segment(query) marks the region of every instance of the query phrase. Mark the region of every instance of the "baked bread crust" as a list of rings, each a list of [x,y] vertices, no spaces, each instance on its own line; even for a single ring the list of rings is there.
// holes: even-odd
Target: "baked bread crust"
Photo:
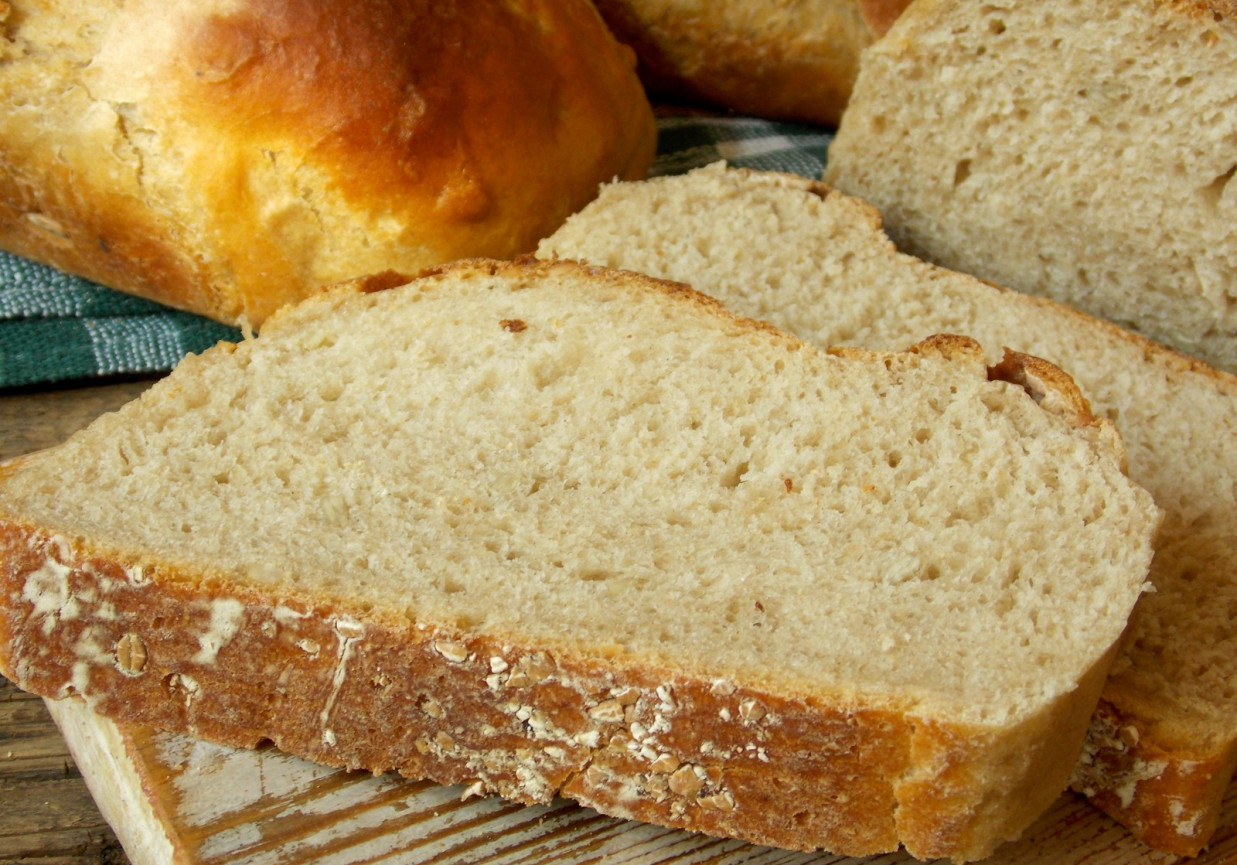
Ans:
[[[636,49],[639,73],[650,91],[663,97],[702,102],[756,116],[829,125],[837,123],[846,104],[858,70],[860,51],[890,27],[910,0],[817,0],[795,3],[776,0],[755,3],[732,0],[597,0],[598,9],[618,38]]]
[[[561,794],[608,814],[786,848],[866,855],[894,850],[900,842],[918,858],[980,859],[994,847],[991,833],[1012,837],[1060,793],[1079,743],[1074,732],[1085,728],[1112,656],[1111,650],[1052,711],[1004,731],[918,721],[896,711],[784,696],[660,669],[633,658],[585,658],[560,647],[531,646],[424,625],[374,621],[365,612],[327,603],[311,607],[124,555],[26,525],[2,523],[0,588],[9,599],[32,595],[54,574],[58,607],[44,599],[8,607],[0,619],[0,670],[24,689],[53,698],[82,697],[100,714],[238,747],[255,747],[267,739],[287,753],[346,769],[392,770],[532,805]],[[1022,779],[997,802],[982,800],[981,790]],[[657,733],[656,754],[641,744],[643,730]],[[216,647],[208,663],[200,662],[206,646]]]
[[[1145,732],[1155,724],[1134,714],[1123,713],[1116,705],[1120,692],[1105,694],[1092,718],[1076,776],[1071,786],[1155,849],[1185,856],[1199,855],[1218,827],[1221,815],[1220,806],[1237,768],[1237,741],[1197,742],[1187,748],[1170,745]]]
[[[476,254],[501,258],[525,252],[592,197],[602,181],[643,176],[655,153],[656,127],[629,50],[617,43],[585,0],[522,0],[513,4],[462,0],[448,4],[328,3],[288,0],[231,2],[25,3],[17,0],[0,14],[0,169],[0,248],[132,293],[231,323],[257,326],[274,310],[330,283],[390,267],[410,271]]]

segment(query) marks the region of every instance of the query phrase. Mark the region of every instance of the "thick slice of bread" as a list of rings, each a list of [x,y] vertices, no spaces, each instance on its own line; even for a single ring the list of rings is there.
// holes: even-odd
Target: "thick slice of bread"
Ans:
[[[1231,372],[1237,370],[1237,184],[1228,183],[1237,169],[1237,21],[1232,0],[1133,0],[1099,4],[1085,0],[918,0],[864,56],[853,96],[830,152],[825,182],[875,203],[899,247],[936,262],[1029,293],[1048,296],[1129,326]]]
[[[803,178],[708,168],[683,177],[608,187],[593,204],[542,245],[543,253],[579,257],[690,282],[743,314],[759,316],[814,342],[890,348],[942,331],[970,334],[992,354],[1007,346],[1048,358],[1072,373],[1097,411],[1117,422],[1127,445],[1131,477],[1147,488],[1167,512],[1151,574],[1158,591],[1143,599],[1093,725],[1077,785],[1155,847],[1197,853],[1217,824],[1221,798],[1237,761],[1237,587],[1233,572],[1237,540],[1237,379],[1114,326],[1047,300],[1019,294],[929,265],[898,251],[881,230],[880,216],[870,205]]]
[[[683,286],[574,264],[470,262],[382,292],[372,283],[345,287],[274,316],[258,338],[191,358],[141,398],[58,447],[18,462],[0,483],[3,615],[0,619],[0,668],[23,687],[48,696],[82,695],[102,713],[242,745],[269,738],[286,751],[336,765],[397,770],[536,802],[560,792],[612,814],[790,847],[869,853],[904,845],[918,856],[978,857],[1021,829],[1066,787],[1116,645],[1145,582],[1159,510],[1122,472],[1122,444],[1110,421],[1093,418],[1070,379],[1047,362],[1014,353],[990,369],[975,342],[943,336],[904,352],[825,351],[738,316]]]
[[[257,326],[275,309],[335,282],[390,268],[414,271],[465,256],[505,257],[525,253],[594,195],[601,181],[644,176],[655,153],[657,129],[630,50],[616,42],[589,0],[455,0],[449,3],[324,0],[8,0],[0,7],[0,248],[128,292],[227,322]]]
[[[636,50],[640,78],[657,97],[703,102],[754,116],[837,125],[858,72],[860,52],[886,31],[910,0],[645,0],[596,0],[597,8],[618,39]]]

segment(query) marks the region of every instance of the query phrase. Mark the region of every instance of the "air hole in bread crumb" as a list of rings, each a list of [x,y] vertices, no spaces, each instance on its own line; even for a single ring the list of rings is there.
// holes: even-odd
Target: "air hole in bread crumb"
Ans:
[[[456,618],[454,625],[457,630],[463,631],[474,630],[485,623],[484,616],[478,615],[463,615]]]
[[[1211,183],[1199,190],[1201,196],[1205,205],[1212,208],[1217,207],[1223,196],[1229,183],[1237,172],[1237,165],[1233,165],[1225,172],[1216,177]]]
[[[953,185],[956,187],[960,185],[970,177],[972,162],[969,158],[960,161],[956,164],[954,174]]]
[[[737,488],[742,481],[744,475],[749,471],[749,462],[743,461],[732,468],[723,475],[721,482],[722,486],[730,489]]]
[[[1005,402],[1000,394],[996,393],[985,393],[981,395],[980,401],[990,412],[997,413],[1003,412],[1005,408]]]
[[[1017,564],[1012,564],[1002,578],[1001,582],[1002,586],[1007,588],[1017,583],[1021,576],[1021,567]]]

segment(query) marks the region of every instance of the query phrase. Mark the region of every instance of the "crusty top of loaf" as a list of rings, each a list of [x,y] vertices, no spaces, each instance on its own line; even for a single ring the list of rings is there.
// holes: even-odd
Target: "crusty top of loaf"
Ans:
[[[866,21],[876,35],[883,35],[893,24],[909,4],[909,0],[859,0],[860,11]]]
[[[1006,346],[1045,357],[1071,372],[1097,412],[1118,424],[1128,452],[1130,477],[1147,488],[1167,512],[1150,578],[1160,589],[1144,598],[1105,696],[1167,743],[1192,750],[1237,737],[1237,705],[1232,661],[1237,645],[1231,622],[1237,599],[1231,561],[1237,530],[1237,378],[1114,325],[1053,302],[1008,291],[901,254],[882,231],[880,214],[867,203],[801,177],[730,169],[717,165],[684,176],[606,186],[597,200],[542,244],[542,255],[555,254],[691,282],[745,314],[761,317],[814,342],[891,349],[940,331],[966,333],[981,342],[993,362]]]
[[[655,151],[656,128],[629,50],[615,42],[591,5],[583,0],[458,0],[452,3],[326,3],[303,0],[140,0],[121,4],[60,1],[50,4],[15,3],[0,24],[0,96],[8,107],[0,118],[0,246],[114,286],[228,321],[257,325],[277,307],[335,281],[390,267],[412,270],[472,254],[504,257],[526,251],[593,195],[603,180],[644,175]]]
[[[964,723],[1005,723],[1052,704],[1108,653],[1141,591],[1158,514],[1146,493],[1125,479],[1113,427],[1092,417],[1058,370],[1018,355],[990,371],[970,340],[941,336],[902,353],[824,352],[767,326],[737,317],[685,286],[565,263],[467,262],[386,291],[340,289],[277,314],[258,338],[191,358],[139,400],[8,474],[0,494],[4,516],[70,534],[133,565],[168,564],[206,591],[286,599],[398,625],[421,623],[594,657],[608,656],[840,703],[879,706]]]
[[[802,0],[798,2],[717,2],[713,0],[596,0],[597,7],[618,39],[637,51],[639,74],[652,93],[660,97],[713,105],[753,115],[835,126],[844,108],[858,68],[860,52],[889,27],[910,0]]]

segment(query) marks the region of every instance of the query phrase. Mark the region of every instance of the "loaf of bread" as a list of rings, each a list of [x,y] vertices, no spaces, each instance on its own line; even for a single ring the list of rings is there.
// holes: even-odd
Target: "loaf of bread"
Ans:
[[[881,229],[880,216],[870,205],[803,178],[727,170],[717,165],[686,176],[613,186],[542,245],[542,253],[633,269],[690,283],[742,314],[760,317],[813,342],[891,348],[943,331],[970,334],[996,358],[1005,346],[1047,358],[1072,373],[1097,413],[1116,421],[1128,449],[1130,476],[1151,492],[1166,514],[1150,576],[1158,591],[1143,598],[1090,730],[1076,785],[1153,846],[1183,854],[1197,854],[1218,824],[1221,800],[1237,762],[1237,584],[1233,572],[1237,538],[1237,379],[1103,321],[1042,298],[1026,296],[935,267],[898,252]]]
[[[1026,3],[967,0],[924,0],[913,4],[882,41],[866,52],[852,101],[829,153],[825,182],[870,201],[882,211],[889,233],[903,250],[1024,292],[1047,296],[1125,325],[1233,373],[1237,366],[1237,186],[1229,183],[1237,166],[1237,18],[1228,0],[1139,0],[1101,4],[1063,0]]]
[[[99,713],[242,746],[268,739],[285,751],[332,765],[404,772],[533,803],[561,793],[609,814],[793,848],[866,854],[904,846],[918,857],[977,858],[1020,831],[1066,787],[1117,643],[1144,585],[1160,511],[1123,473],[1121,441],[1110,422],[1092,417],[1069,377],[1047,362],[1012,353],[990,369],[973,341],[941,336],[902,352],[824,351],[744,318],[681,285],[567,263],[469,261],[442,268],[407,285],[375,291],[394,277],[342,287],[276,314],[257,338],[192,357],[136,401],[56,448],[19,460],[0,481],[0,670],[23,688],[51,697],[83,696]]]
[[[0,248],[95,281],[233,324],[257,326],[275,309],[333,282],[389,268],[416,270],[465,256],[506,257],[526,251],[593,196],[602,181],[643,176],[655,151],[656,127],[630,51],[616,42],[588,0],[322,3],[299,0],[137,0],[126,3],[11,0],[0,8]]]
[[[909,0],[683,0],[595,0],[597,7],[617,37],[638,52],[638,70],[649,91],[660,97],[699,102],[764,118],[837,125],[858,71],[860,52],[888,28]]]

